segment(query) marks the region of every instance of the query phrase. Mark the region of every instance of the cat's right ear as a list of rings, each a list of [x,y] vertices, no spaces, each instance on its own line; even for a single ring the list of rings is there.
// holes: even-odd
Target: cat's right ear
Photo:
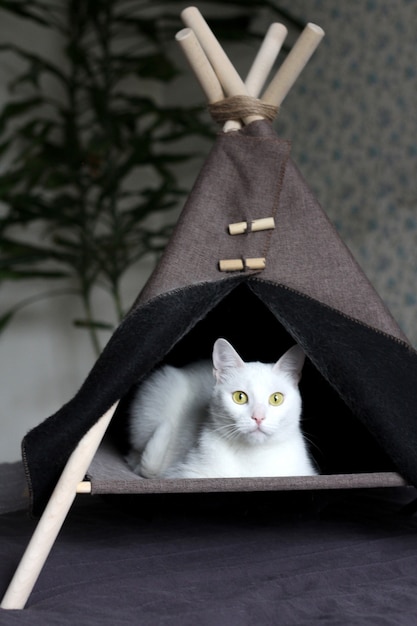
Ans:
[[[245,364],[244,362],[236,351],[227,340],[221,338],[216,340],[213,347],[213,356],[214,376],[217,382],[222,381],[230,369],[242,368]]]
[[[273,370],[284,372],[292,378],[295,384],[298,384],[301,378],[301,374],[305,359],[305,354],[301,347],[297,344],[289,349],[277,362],[274,366]]]

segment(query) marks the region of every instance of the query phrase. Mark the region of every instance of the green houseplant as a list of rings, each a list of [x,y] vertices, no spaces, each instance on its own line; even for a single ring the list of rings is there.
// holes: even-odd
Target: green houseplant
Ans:
[[[150,0],[0,0],[0,9],[59,34],[64,55],[57,61],[45,58],[16,43],[1,44],[0,53],[12,53],[20,59],[23,68],[10,84],[10,98],[0,112],[0,276],[0,281],[42,279],[46,287],[34,298],[51,297],[56,293],[71,292],[82,301],[84,316],[75,323],[88,328],[96,353],[101,351],[99,329],[109,329],[122,318],[125,309],[120,288],[122,279],[128,269],[146,255],[157,255],[163,248],[171,231],[173,218],[170,212],[178,206],[185,193],[176,171],[178,164],[193,163],[195,151],[185,148],[183,140],[190,137],[210,137],[214,129],[202,106],[163,106],[155,95],[155,86],[166,86],[178,76],[180,69],[170,53],[174,33],[181,28],[178,3],[167,0],[155,4]],[[257,38],[254,26],[260,11],[266,9],[301,26],[289,16],[279,11],[274,2],[229,2],[230,16],[210,21],[221,38]],[[98,287],[109,293],[113,311],[111,322],[96,314],[93,295]],[[34,299],[30,298],[18,302],[0,316],[0,328],[5,327],[15,313]],[[217,9],[225,4],[219,1],[206,4]]]

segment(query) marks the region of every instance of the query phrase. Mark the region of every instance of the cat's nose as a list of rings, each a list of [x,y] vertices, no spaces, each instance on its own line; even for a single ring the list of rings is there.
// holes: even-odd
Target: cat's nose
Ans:
[[[250,417],[258,424],[256,425],[260,425],[261,423],[265,418],[266,417],[260,414],[255,414]]]

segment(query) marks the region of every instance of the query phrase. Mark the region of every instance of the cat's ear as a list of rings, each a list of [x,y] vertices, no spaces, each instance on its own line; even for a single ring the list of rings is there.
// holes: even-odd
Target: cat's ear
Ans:
[[[220,338],[214,343],[212,359],[213,357],[214,374],[215,378],[218,382],[222,380],[227,373],[228,370],[242,367],[246,364],[244,362],[236,351],[227,340]]]
[[[301,347],[297,344],[292,347],[278,360],[273,369],[276,371],[284,372],[292,378],[295,384],[297,384],[301,378],[301,374],[305,359],[305,355]]]

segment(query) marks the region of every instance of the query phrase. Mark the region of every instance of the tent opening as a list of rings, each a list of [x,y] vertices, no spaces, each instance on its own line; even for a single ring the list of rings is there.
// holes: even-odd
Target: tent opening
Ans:
[[[303,402],[302,428],[309,443],[309,448],[322,474],[342,474],[397,471],[392,462],[368,430],[353,413],[333,387],[307,357],[300,386]],[[166,363],[178,367],[199,359],[210,359],[213,343],[219,337],[224,337],[233,345],[245,361],[275,362],[295,341],[273,313],[253,292],[247,284],[243,283],[236,287],[186,333],[165,356],[158,366]],[[131,395],[130,391],[123,401],[111,428],[111,436],[123,454],[127,451],[127,410]]]

